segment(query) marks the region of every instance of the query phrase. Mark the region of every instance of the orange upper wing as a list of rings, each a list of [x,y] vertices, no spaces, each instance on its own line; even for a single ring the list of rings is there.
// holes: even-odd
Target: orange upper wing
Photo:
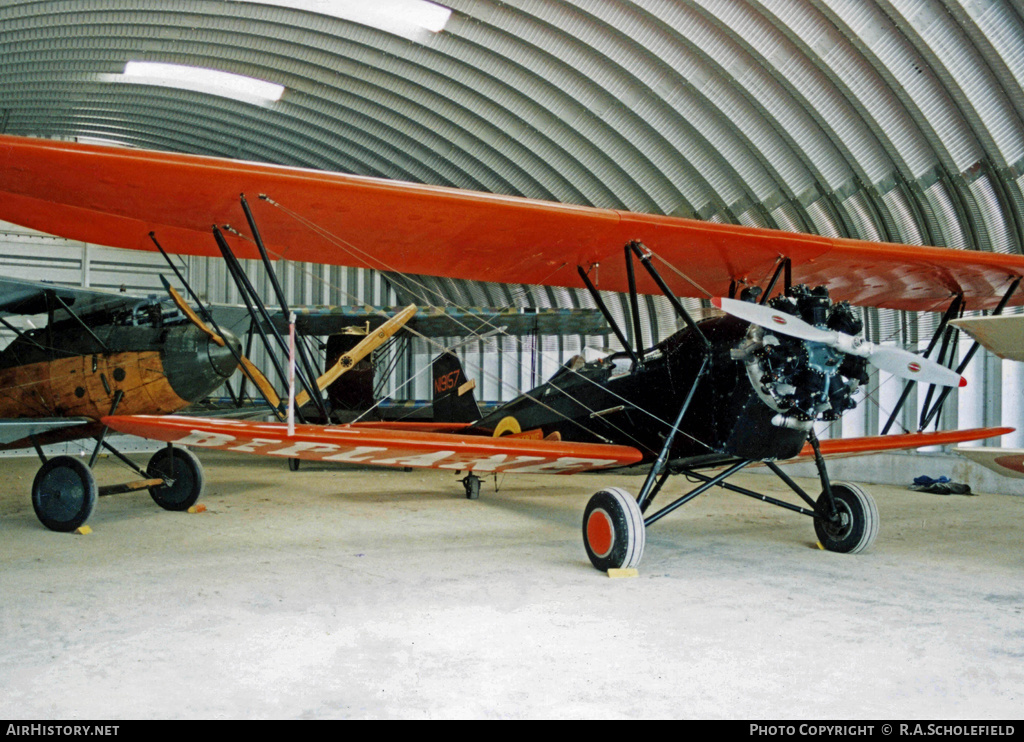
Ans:
[[[864,305],[916,310],[944,309],[951,295],[964,294],[969,309],[992,308],[1015,277],[1024,275],[1024,257],[832,238],[555,203],[255,163],[13,137],[0,137],[0,219],[70,238],[116,247],[154,249],[147,235],[153,230],[166,250],[185,254],[218,255],[210,226],[229,224],[247,233],[238,197],[245,193],[271,252],[288,259],[497,282],[581,286],[576,266],[587,268],[600,289],[626,291],[627,282],[622,253],[625,243],[638,239],[672,267],[657,266],[677,296],[725,296],[732,281],[762,284],[783,255],[792,260],[794,282],[828,285],[834,298]],[[239,257],[257,257],[251,242],[229,238]],[[654,283],[641,270],[637,275],[641,292],[656,293]],[[280,207],[257,199],[264,193]]]

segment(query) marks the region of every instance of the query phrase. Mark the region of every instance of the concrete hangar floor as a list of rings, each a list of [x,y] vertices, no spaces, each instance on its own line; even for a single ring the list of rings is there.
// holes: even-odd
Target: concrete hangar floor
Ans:
[[[818,550],[810,519],[727,492],[705,494],[651,528],[638,577],[612,579],[590,567],[580,539],[582,509],[593,491],[612,484],[636,490],[641,480],[607,475],[504,477],[496,494],[489,478],[478,501],[467,501],[453,472],[357,470],[306,464],[295,474],[281,461],[206,452],[206,513],[163,512],[144,493],[101,498],[84,535],[52,534],[37,522],[28,497],[36,459],[5,459],[0,487],[0,719],[266,718],[510,718],[1005,719],[1018,717],[1024,689],[1024,589],[1021,538],[1024,498],[1004,495],[942,496],[871,484],[881,512],[881,533],[869,552],[850,556]],[[110,460],[97,464],[98,480],[123,481],[124,469]],[[750,474],[745,483],[782,496],[775,479]]]

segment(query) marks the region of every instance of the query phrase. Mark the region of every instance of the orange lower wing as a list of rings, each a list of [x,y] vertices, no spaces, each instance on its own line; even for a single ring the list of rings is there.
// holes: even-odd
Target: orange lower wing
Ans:
[[[139,415],[104,417],[102,422],[114,430],[147,438],[196,447],[299,459],[397,467],[434,468],[483,472],[503,472],[567,474],[636,464],[643,458],[640,450],[626,446],[562,442],[515,438],[500,438],[349,425],[328,426],[296,425],[294,435],[288,436],[286,424],[213,419],[196,417]]]
[[[940,445],[947,445],[984,439],[1008,434],[1014,432],[1014,428],[998,427],[991,427],[951,431],[943,431],[928,433],[913,433],[893,435],[821,440],[820,447],[822,454],[828,458],[846,457],[893,450],[912,449]],[[797,458],[813,456],[813,450],[810,444],[806,444]]]

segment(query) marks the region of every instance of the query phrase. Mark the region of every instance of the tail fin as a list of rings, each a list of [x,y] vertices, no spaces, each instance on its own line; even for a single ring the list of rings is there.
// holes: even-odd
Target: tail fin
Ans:
[[[480,412],[474,395],[475,381],[467,379],[460,361],[455,355],[449,352],[444,352],[435,359],[432,364],[433,384],[433,417],[435,422],[474,422],[480,419]]]

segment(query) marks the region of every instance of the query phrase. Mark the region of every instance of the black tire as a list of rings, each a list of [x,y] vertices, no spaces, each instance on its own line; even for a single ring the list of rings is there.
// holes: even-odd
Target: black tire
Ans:
[[[299,471],[300,465],[300,459],[298,458],[290,457],[288,460],[288,465],[289,471],[294,472]]]
[[[631,568],[639,566],[645,546],[646,534],[643,516],[635,499],[626,491],[620,488],[606,488],[593,495],[588,502],[584,514],[582,527],[584,544],[588,557],[595,568],[604,571],[615,568]]]
[[[460,481],[463,483],[465,492],[466,499],[473,500],[479,499],[480,495],[482,480],[477,476],[470,472]]]
[[[96,502],[98,490],[94,476],[88,466],[72,456],[58,456],[50,459],[39,469],[32,485],[32,504],[38,519],[50,530],[61,532],[71,532],[84,524],[91,514]]]
[[[824,518],[815,518],[814,525],[820,543],[826,550],[842,553],[859,553],[869,548],[877,535],[879,528],[879,516],[876,504],[872,496],[855,484],[843,482],[830,484],[840,519],[836,524]],[[820,504],[823,494],[819,499]]]
[[[151,478],[163,478],[171,483],[148,488],[151,496],[160,507],[172,511],[185,511],[196,503],[205,490],[205,480],[203,468],[197,456],[187,449],[179,447],[173,449],[166,447],[156,452],[150,460],[147,469],[147,475]]]

